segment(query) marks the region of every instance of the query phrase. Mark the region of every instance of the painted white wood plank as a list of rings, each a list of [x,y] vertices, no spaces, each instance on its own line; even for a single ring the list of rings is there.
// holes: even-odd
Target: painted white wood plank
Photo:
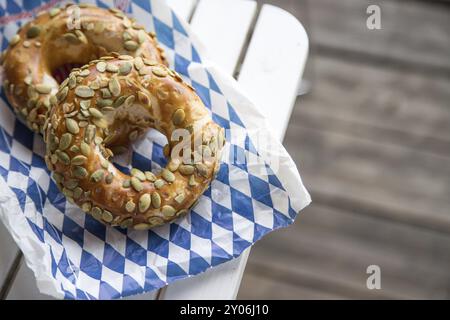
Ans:
[[[4,284],[6,276],[7,276],[12,266],[14,260],[19,252],[19,250],[6,228],[0,220],[0,288],[2,288]]]
[[[291,113],[306,60],[308,49],[308,37],[303,27],[297,19],[287,12],[273,6],[265,5],[262,9],[261,14],[256,25],[254,34],[244,61],[238,81],[247,92],[248,96],[262,109],[271,122],[273,132],[282,140]],[[250,250],[248,248],[240,257],[194,277],[174,283],[161,291],[160,299],[235,299],[238,291]],[[209,44],[200,37],[207,48]],[[280,49],[287,51],[280,54]],[[271,103],[276,100],[276,104]],[[269,68],[272,65],[276,67]],[[275,117],[276,121],[272,122]]]
[[[289,13],[277,7],[269,5],[264,5],[259,16],[251,42],[241,69],[239,80],[241,87],[269,120],[273,130],[281,141],[284,136],[296,97],[308,54],[309,42],[307,34],[300,22]]]
[[[197,7],[191,22],[192,29],[199,38],[203,42],[206,55],[227,73],[232,74],[234,71],[250,28],[252,22],[255,15],[257,6],[255,1],[239,0],[200,0]]]
[[[197,0],[166,0],[167,3],[176,13],[178,15],[187,21],[191,15],[197,2]]]

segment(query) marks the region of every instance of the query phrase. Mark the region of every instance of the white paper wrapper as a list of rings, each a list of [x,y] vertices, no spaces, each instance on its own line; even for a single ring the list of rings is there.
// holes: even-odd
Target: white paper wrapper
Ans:
[[[243,251],[269,232],[292,223],[300,210],[310,203],[310,197],[303,185],[298,171],[290,156],[270,131],[267,122],[257,109],[240,91],[235,80],[228,76],[202,57],[200,45],[187,24],[179,20],[163,1],[131,1],[126,11],[148,29],[155,31],[168,56],[171,67],[181,74],[193,86],[211,112],[214,120],[226,129],[227,141],[220,172],[190,214],[170,224],[146,232],[106,227],[67,202],[52,180],[42,158],[45,147],[41,137],[32,133],[16,119],[2,91],[0,104],[0,217],[24,254],[26,263],[34,271],[40,292],[60,298],[77,299],[102,299],[123,297],[157,289],[179,279],[194,275],[239,256]],[[157,169],[166,164],[162,151],[164,140],[157,131],[150,131],[146,138],[135,144],[131,157],[118,159],[116,164],[126,168]],[[8,1],[8,7],[0,7],[9,24],[1,29],[0,42],[5,50],[9,40],[26,20],[13,20],[25,12],[37,12],[42,1],[27,1],[26,7],[21,6],[22,1]],[[112,5],[111,1],[88,1],[101,6]]]

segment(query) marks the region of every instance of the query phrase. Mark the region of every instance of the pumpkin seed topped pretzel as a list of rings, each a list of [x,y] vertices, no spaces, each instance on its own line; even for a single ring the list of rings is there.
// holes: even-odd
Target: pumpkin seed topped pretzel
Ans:
[[[208,111],[192,87],[182,81],[179,75],[162,64],[150,59],[113,54],[72,71],[68,79],[62,83],[57,94],[57,101],[45,126],[45,139],[47,146],[46,162],[57,184],[69,201],[76,203],[86,212],[106,224],[143,230],[169,222],[186,213],[202,194],[218,171],[220,155],[224,142],[224,130],[213,121]],[[129,144],[150,128],[155,128],[166,136],[169,142],[164,152],[169,157],[167,167],[157,174],[133,168],[130,177],[115,168],[109,160],[114,152],[124,152]],[[183,150],[184,154],[173,152],[177,147],[181,136],[188,141]]]
[[[54,8],[46,12],[42,12],[32,21],[23,26],[10,41],[8,49],[3,53],[1,61],[4,69],[4,85],[7,98],[17,114],[24,118],[29,128],[37,132],[42,132],[47,113],[56,100],[54,96],[58,90],[58,84],[52,73],[61,66],[69,64],[77,64],[82,65],[90,61],[113,52],[134,56],[138,56],[165,64],[164,53],[158,44],[153,33],[146,33],[141,25],[117,9],[102,9],[94,6],[83,4],[76,6],[69,4],[63,8]],[[85,69],[74,78],[69,79],[68,87],[72,88],[90,73]],[[100,70],[109,67],[102,62],[97,66]],[[127,73],[126,69],[120,69],[118,73]]]

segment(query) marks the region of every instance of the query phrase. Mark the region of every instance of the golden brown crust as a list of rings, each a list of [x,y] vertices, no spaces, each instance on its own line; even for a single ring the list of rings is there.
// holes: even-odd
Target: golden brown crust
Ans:
[[[52,76],[52,72],[57,68],[66,64],[83,64],[112,52],[134,56],[140,56],[165,64],[164,54],[156,41],[154,34],[148,34],[134,20],[127,17],[120,11],[116,9],[107,10],[92,6],[82,5],[77,10],[72,4],[62,8],[54,8],[44,13],[38,15],[36,19],[24,25],[11,40],[10,45],[3,58],[3,63],[5,79],[4,84],[7,97],[9,101],[18,114],[24,117],[29,127],[37,132],[41,132],[50,106],[52,97],[57,91],[59,85]]]
[[[51,113],[45,133],[47,148],[46,163],[53,172],[55,180],[67,198],[104,223],[126,227],[132,226],[136,229],[146,229],[171,221],[184,214],[196,202],[212,180],[219,167],[220,153],[224,143],[224,131],[211,118],[208,111],[192,88],[184,82],[175,72],[153,60],[116,55],[101,59],[72,72],[67,80],[59,87],[58,101]],[[113,153],[111,149],[124,150],[129,143],[144,133],[149,128],[154,128],[165,134],[169,142],[168,150],[172,150],[167,167],[159,174],[133,169],[131,178],[114,167],[109,160]]]

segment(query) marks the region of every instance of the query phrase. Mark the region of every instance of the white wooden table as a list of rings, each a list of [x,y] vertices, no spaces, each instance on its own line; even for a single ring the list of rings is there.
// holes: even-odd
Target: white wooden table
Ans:
[[[282,141],[298,91],[308,52],[308,37],[301,23],[290,14],[274,6],[263,5],[260,9],[254,0],[167,0],[170,6],[183,18],[190,22],[192,28],[203,43],[208,57],[229,74],[235,76],[248,97],[257,105],[270,120],[273,131]],[[131,299],[235,299],[237,294],[250,250],[249,248],[238,258],[223,264],[197,276],[176,282],[160,290],[133,297]],[[4,226],[0,222],[0,294],[2,299],[47,299],[51,298],[40,293],[31,270],[26,266],[18,249]]]

